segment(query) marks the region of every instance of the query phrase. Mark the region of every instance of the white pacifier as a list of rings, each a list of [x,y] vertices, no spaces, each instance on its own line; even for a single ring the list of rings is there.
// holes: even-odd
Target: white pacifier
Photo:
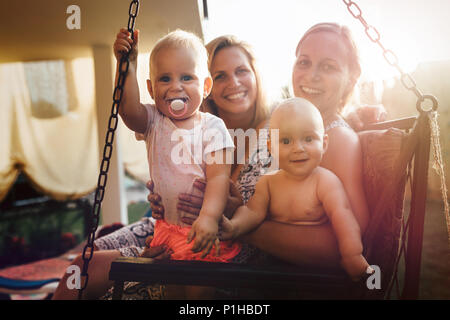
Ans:
[[[177,100],[173,100],[170,105],[168,110],[170,114],[174,117],[181,117],[185,115],[187,111],[187,105],[180,99],[175,99]],[[183,112],[179,113],[181,109],[182,111]]]

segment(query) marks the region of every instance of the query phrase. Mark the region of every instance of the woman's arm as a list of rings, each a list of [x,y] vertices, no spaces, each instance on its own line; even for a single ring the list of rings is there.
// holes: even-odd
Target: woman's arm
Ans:
[[[351,205],[352,210],[361,229],[361,234],[363,235],[367,227],[369,219],[369,212],[364,192],[362,170],[363,172],[362,153],[359,138],[355,132],[348,128],[338,127],[328,131],[329,141],[328,148],[321,163],[321,166],[331,171],[341,180]]]
[[[179,195],[179,200],[177,206],[178,209],[185,212],[185,216],[180,219],[185,223],[191,225],[199,215],[203,202],[204,197],[191,194],[183,193]],[[238,207],[243,206],[243,201],[239,191],[232,180],[229,181],[230,189],[225,209],[223,213],[227,218],[231,218]],[[153,182],[148,180],[147,187],[150,192],[147,198],[150,203],[152,211],[152,216],[156,219],[163,219],[164,213],[164,208],[161,202],[161,197],[157,194],[153,192]],[[206,187],[206,182],[199,179],[194,182],[193,186],[204,194]]]
[[[260,249],[278,258],[294,264],[301,265],[328,267],[339,267],[340,263],[340,256],[337,241],[333,229],[329,223],[316,226],[307,226],[295,225],[265,220],[257,229],[251,233],[246,235],[242,239]]]

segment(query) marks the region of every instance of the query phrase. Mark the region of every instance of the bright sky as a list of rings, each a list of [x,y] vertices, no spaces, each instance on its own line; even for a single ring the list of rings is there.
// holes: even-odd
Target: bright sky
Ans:
[[[209,21],[205,25],[204,31],[206,43],[217,36],[225,34],[233,34],[253,45],[262,69],[264,80],[273,98],[277,96],[281,86],[289,84],[296,45],[302,34],[312,25],[319,22],[338,22],[351,28],[359,46],[363,70],[363,79],[386,79],[397,75],[397,71],[388,65],[382,56],[382,50],[366,37],[362,24],[351,16],[342,0],[208,0]],[[407,72],[413,71],[419,62],[450,59],[450,0],[354,0],[363,11],[363,16],[369,25],[375,26],[380,33],[382,43],[386,49],[390,49],[398,56],[400,67]]]

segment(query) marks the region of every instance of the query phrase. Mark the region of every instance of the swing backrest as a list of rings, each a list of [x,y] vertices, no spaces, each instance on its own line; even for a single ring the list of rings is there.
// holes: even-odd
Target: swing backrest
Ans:
[[[399,160],[402,146],[408,134],[396,128],[390,128],[385,130],[372,130],[359,133],[363,157],[363,171],[364,187],[370,214],[370,221],[364,238],[364,254],[369,264],[378,266],[381,273],[381,289],[387,287],[393,274],[399,243],[403,210],[406,175],[406,167],[401,172],[397,172],[396,164]],[[390,183],[395,175],[401,177],[391,188]],[[384,294],[384,290],[377,291],[378,295]],[[379,221],[378,225],[375,221]]]
[[[381,273],[381,289],[371,292],[370,296],[379,298],[383,298],[397,275],[398,261],[405,247],[405,236],[407,220],[410,216],[418,216],[422,223],[414,221],[413,226],[423,231],[423,219],[426,199],[427,180],[428,162],[428,153],[419,150],[429,150],[429,141],[423,133],[429,130],[425,116],[418,118],[412,117],[375,125],[373,129],[359,133],[362,148],[364,172],[364,186],[368,205],[371,216],[367,231],[363,237],[364,247],[364,254],[370,264],[378,266]],[[410,169],[414,162],[414,180],[417,186],[411,189],[411,199],[416,202],[411,205],[412,214],[405,213],[404,206],[406,184],[410,175]],[[420,243],[409,246],[409,255],[414,257],[406,266],[407,270],[420,268],[420,252],[423,239],[420,235]],[[409,289],[409,297],[417,297],[419,274],[409,275],[405,282],[415,283],[413,290]],[[416,187],[420,186],[421,191]]]
[[[368,228],[363,238],[366,257],[370,264],[379,266],[382,280],[380,290],[368,290],[365,283],[355,287],[342,270],[328,270],[283,266],[278,268],[273,266],[256,266],[229,264],[218,264],[195,261],[170,261],[164,262],[142,258],[121,258],[113,262],[110,272],[110,279],[116,281],[116,296],[120,294],[124,281],[139,281],[176,284],[263,288],[270,288],[280,293],[279,299],[285,295],[284,288],[304,293],[306,289],[318,298],[321,293],[333,293],[335,298],[385,298],[386,288],[394,277],[402,235],[402,222],[405,216],[403,208],[406,181],[408,174],[407,167],[414,158],[416,166],[419,158],[421,162],[425,156],[427,165],[428,155],[420,153],[420,146],[430,142],[420,138],[425,122],[413,117],[374,125],[373,129],[359,133],[362,148],[364,167],[364,186],[371,216]],[[419,170],[414,170],[413,179],[426,190],[426,172],[429,168],[423,165]],[[406,297],[417,296],[419,275],[410,272],[408,282],[417,283],[417,286],[413,285]],[[408,251],[412,249],[414,258],[410,264],[415,268],[420,265],[420,246],[408,246]],[[417,197],[417,189],[412,189],[412,199],[419,199],[419,206],[426,201],[426,193]],[[411,207],[416,216],[423,216],[425,210],[414,208],[414,202]],[[417,228],[424,228],[419,222]],[[417,178],[422,172],[422,180]]]

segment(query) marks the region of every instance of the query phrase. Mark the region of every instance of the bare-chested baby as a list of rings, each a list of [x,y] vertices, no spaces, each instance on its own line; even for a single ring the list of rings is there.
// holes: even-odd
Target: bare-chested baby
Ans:
[[[319,166],[328,144],[328,137],[325,133],[321,114],[313,104],[303,98],[293,98],[282,102],[273,113],[270,120],[270,129],[279,129],[279,149],[277,154],[273,154],[274,160],[278,159],[279,170],[262,176],[256,185],[255,193],[245,206],[239,207],[231,220],[224,218],[222,225],[222,232],[221,239],[225,240],[236,238],[254,229],[267,218],[275,221],[292,224],[307,225],[317,225],[330,221],[337,237],[341,258],[341,264],[352,279],[359,279],[368,269],[369,265],[362,254],[363,249],[360,230],[351,208],[347,195],[341,182],[337,176],[329,170]],[[274,141],[269,140],[273,145]]]

